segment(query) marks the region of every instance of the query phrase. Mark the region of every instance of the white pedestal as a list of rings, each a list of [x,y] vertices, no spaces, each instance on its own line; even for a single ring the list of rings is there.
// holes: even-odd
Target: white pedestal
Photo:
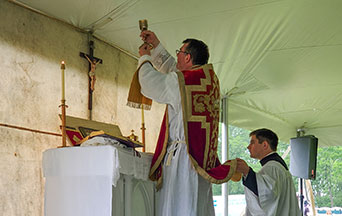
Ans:
[[[131,151],[111,146],[93,146],[89,147],[72,147],[53,149],[49,149],[43,153],[43,172],[46,179],[45,190],[45,216],[129,216],[142,215],[151,216],[155,214],[155,194],[154,183],[147,180],[147,175],[151,159],[151,155],[142,154],[142,158],[133,157]]]

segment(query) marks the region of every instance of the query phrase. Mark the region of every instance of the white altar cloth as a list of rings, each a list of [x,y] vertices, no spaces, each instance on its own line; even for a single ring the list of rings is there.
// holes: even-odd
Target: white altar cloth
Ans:
[[[121,174],[131,175],[138,179],[147,180],[152,156],[142,153],[140,158],[134,157],[131,149],[125,149],[119,146],[116,147],[109,145],[104,146],[72,147],[49,149],[43,153],[43,174],[46,179],[45,190],[45,216],[108,216],[112,215],[112,185],[115,185]]]

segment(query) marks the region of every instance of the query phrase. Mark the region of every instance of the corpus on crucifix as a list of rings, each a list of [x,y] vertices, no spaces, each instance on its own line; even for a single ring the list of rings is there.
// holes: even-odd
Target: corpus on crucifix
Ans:
[[[86,58],[90,64],[90,70],[88,74],[91,81],[90,80],[91,84],[90,85],[91,91],[94,91],[95,89],[95,85],[96,77],[95,73],[96,65],[102,61],[100,59],[96,60],[97,59],[90,60],[90,59],[86,54],[85,56]]]
[[[87,54],[80,52],[80,56],[86,59],[88,59],[87,60],[89,64],[89,70],[88,74],[89,80],[89,86],[88,93],[89,91],[88,104],[89,116],[89,120],[92,120],[92,94],[95,88],[95,82],[96,78],[95,75],[95,71],[97,64],[101,64],[103,63],[102,59],[100,59],[96,57],[94,57],[94,41],[90,40],[89,43],[89,54]]]

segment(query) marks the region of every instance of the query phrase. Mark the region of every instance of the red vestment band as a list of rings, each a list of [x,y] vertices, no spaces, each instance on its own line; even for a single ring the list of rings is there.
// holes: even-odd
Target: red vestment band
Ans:
[[[181,96],[183,115],[185,141],[187,145],[189,156],[193,166],[200,175],[212,183],[220,184],[228,181],[234,174],[236,167],[236,160],[229,160],[222,164],[219,162],[217,154],[220,105],[220,93],[219,80],[214,72],[211,63],[191,70],[186,70],[181,72],[177,72],[179,83]],[[154,156],[152,160],[150,175],[150,179],[158,181],[157,187],[160,188],[162,179],[162,161],[166,152],[168,136],[168,115],[166,110],[158,140]]]

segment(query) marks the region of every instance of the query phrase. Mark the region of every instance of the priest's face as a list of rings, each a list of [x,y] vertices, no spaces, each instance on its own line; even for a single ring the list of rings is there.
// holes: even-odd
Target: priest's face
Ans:
[[[250,157],[253,158],[261,160],[262,159],[264,155],[264,151],[263,144],[261,143],[259,143],[259,141],[254,134],[250,138],[250,143],[247,147],[250,153]]]
[[[189,69],[192,67],[191,56],[190,54],[186,52],[186,48],[188,44],[186,43],[187,44],[183,44],[183,45],[177,53],[177,64],[176,66],[179,71],[181,71]]]

